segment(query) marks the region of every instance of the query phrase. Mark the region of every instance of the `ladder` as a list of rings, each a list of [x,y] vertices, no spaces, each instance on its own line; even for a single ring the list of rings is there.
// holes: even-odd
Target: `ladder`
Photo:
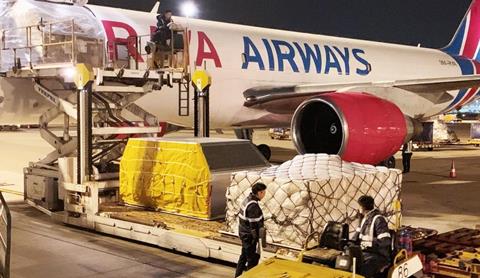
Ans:
[[[181,116],[189,116],[190,108],[190,82],[186,79],[188,78],[183,78],[183,79],[179,81],[178,104],[178,115]]]

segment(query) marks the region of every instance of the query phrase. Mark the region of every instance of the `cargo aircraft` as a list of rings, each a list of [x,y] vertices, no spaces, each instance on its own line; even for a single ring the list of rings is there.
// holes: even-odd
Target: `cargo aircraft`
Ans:
[[[210,93],[210,128],[245,130],[270,127],[291,127],[294,144],[299,153],[321,153],[338,154],[346,161],[376,164],[390,157],[419,131],[418,124],[432,117],[463,106],[478,97],[480,86],[480,0],[474,0],[450,43],[442,49],[434,49],[253,27],[174,16],[174,21],[187,29],[190,73],[196,68],[206,68],[212,78]],[[156,10],[150,13],[92,5],[70,5],[29,0],[7,1],[11,9],[17,4],[20,11],[37,20],[64,20],[74,15],[101,35],[105,42],[125,42],[129,38],[153,33],[156,23]],[[1,122],[24,121],[37,121],[30,115],[38,115],[43,105],[28,82],[1,78],[0,116]],[[164,88],[138,99],[135,103],[160,119],[179,126],[192,127],[192,117],[179,116],[176,89]],[[147,59],[136,45],[129,44],[124,54],[134,58],[138,64],[145,64]],[[20,27],[24,16],[3,15],[14,17],[10,20]]]

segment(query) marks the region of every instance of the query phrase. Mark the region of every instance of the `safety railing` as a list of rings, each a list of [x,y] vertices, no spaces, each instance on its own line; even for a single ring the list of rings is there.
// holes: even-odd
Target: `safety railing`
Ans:
[[[102,40],[87,37],[78,32],[82,26],[77,25],[73,19],[67,21],[45,22],[24,27],[8,29],[0,31],[2,37],[0,51],[0,72],[8,70],[32,69],[42,67],[49,67],[74,65],[78,63],[86,63],[94,67],[107,68],[121,68],[141,70],[161,69],[178,72],[188,73],[189,61],[189,42],[186,29],[179,27],[171,31],[171,38],[167,45],[152,42],[152,35],[131,36],[126,39],[117,39],[113,41],[108,41],[105,46]]]
[[[101,40],[90,38],[83,36],[78,33],[80,26],[76,25],[74,19],[65,21],[45,22],[41,21],[35,25],[2,30],[1,32],[2,36],[0,58],[0,69],[4,70],[6,68],[16,70],[24,68],[28,68],[32,69],[36,67],[55,64],[69,64],[74,65],[78,62],[86,62],[94,66],[99,66],[103,65],[103,43]]]
[[[10,211],[1,191],[0,194],[0,278],[10,278],[10,265],[11,243],[11,216]]]
[[[145,35],[131,36],[126,39],[122,39],[114,41],[107,41],[107,66],[114,68],[123,68],[140,70],[153,69],[169,69],[179,71],[187,72],[189,64],[189,44],[186,29],[171,30],[172,38],[165,48],[159,48],[160,44],[151,42],[153,34]],[[166,59],[162,63],[158,61]]]

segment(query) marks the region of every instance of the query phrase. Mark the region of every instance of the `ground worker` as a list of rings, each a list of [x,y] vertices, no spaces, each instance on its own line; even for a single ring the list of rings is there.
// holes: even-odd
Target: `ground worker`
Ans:
[[[245,271],[257,265],[260,258],[259,250],[260,248],[259,244],[260,232],[264,225],[264,221],[263,214],[258,202],[264,198],[266,191],[266,185],[262,183],[257,183],[252,186],[252,191],[248,197],[242,203],[239,213],[239,236],[242,242],[242,251],[237,266],[235,277],[240,276]]]
[[[363,255],[363,263],[360,267],[360,274],[368,278],[380,273],[382,270],[390,265],[391,250],[391,237],[386,219],[375,206],[374,200],[371,196],[363,195],[358,200],[361,210],[362,219],[360,225],[357,229],[353,239],[356,244],[360,245]]]
[[[413,154],[413,145],[412,141],[408,141],[410,142],[405,143],[402,148],[402,159],[403,169],[403,173],[407,173],[410,172],[410,164],[411,158]]]
[[[170,28],[174,22],[173,23],[172,14],[173,14],[171,10],[167,10],[162,14],[157,16],[157,28],[155,36],[156,36],[156,41],[162,44],[162,46],[167,46],[168,44],[167,43],[169,39],[170,41],[172,36]]]
[[[165,60],[168,56],[171,49],[170,44],[172,37],[172,28],[174,24],[172,17],[172,10],[166,10],[165,12],[157,16],[157,27],[156,31],[152,34],[151,40],[153,44],[147,45],[146,49],[147,53],[152,55],[151,59],[147,61],[149,68],[154,69],[164,68],[165,64]]]

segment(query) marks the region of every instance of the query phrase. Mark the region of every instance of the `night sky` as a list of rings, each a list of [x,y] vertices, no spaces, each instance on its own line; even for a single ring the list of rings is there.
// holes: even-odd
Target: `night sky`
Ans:
[[[416,45],[420,42],[422,46],[439,48],[447,44],[455,32],[469,5],[472,0],[298,0],[294,1],[280,0],[195,0],[200,12],[197,17],[203,19],[296,31],[388,42]],[[150,11],[156,1],[150,0],[89,0],[90,4],[106,5],[139,10]],[[187,0],[161,0],[161,10],[171,9],[176,13],[180,13],[179,6]]]

